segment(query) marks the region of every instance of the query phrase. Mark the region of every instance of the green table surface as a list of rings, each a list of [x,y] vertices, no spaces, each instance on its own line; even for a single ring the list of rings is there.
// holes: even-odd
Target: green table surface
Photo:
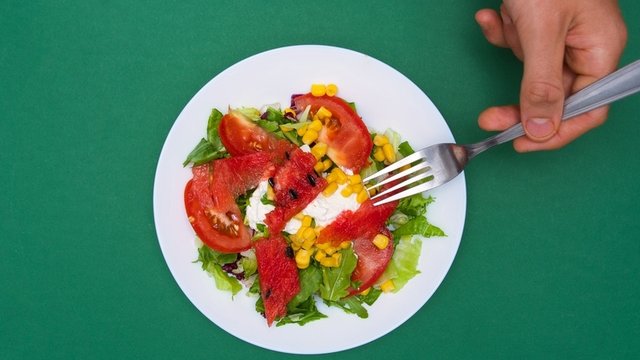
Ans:
[[[152,207],[154,172],[163,142],[181,109],[208,80],[241,59],[272,48],[300,44],[324,44],[348,48],[371,55],[399,70],[426,92],[445,117],[458,143],[478,140],[488,135],[477,127],[477,115],[487,106],[517,101],[522,66],[508,50],[494,48],[485,41],[473,18],[476,9],[499,6],[499,1],[215,1],[3,1],[0,10],[0,359],[106,358],[272,359],[288,356],[245,343],[215,326],[190,303],[170,274],[157,242]],[[435,358],[636,358],[640,355],[640,160],[638,152],[640,98],[636,96],[614,104],[607,123],[559,151],[518,154],[507,144],[477,158],[466,171],[468,208],[462,243],[450,272],[433,297],[408,321],[384,337],[357,348],[324,356],[328,358]],[[621,64],[640,58],[640,2],[620,1],[630,36]],[[332,338],[317,339],[330,344]]]

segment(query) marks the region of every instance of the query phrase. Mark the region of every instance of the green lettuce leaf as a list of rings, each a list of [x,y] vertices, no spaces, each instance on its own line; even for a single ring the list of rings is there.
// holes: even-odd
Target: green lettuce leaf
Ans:
[[[225,272],[222,268],[222,265],[235,262],[237,259],[237,254],[223,254],[215,251],[204,245],[198,249],[198,258],[195,262],[201,262],[201,267],[214,278],[216,286],[219,290],[231,292],[233,296],[243,289],[241,283],[234,277]]]
[[[393,281],[395,287],[394,292],[398,291],[411,279],[420,272],[417,268],[422,246],[422,241],[420,237],[412,236],[406,236],[399,239],[398,243],[395,248],[394,253],[386,270],[378,281],[378,285],[390,279]]]
[[[436,226],[429,223],[426,218],[422,216],[418,216],[408,221],[393,231],[394,238],[400,238],[404,236],[415,235],[420,235],[424,237],[446,236],[443,230]]]

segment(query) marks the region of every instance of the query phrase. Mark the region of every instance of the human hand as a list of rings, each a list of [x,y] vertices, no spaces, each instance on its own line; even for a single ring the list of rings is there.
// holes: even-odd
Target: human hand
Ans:
[[[488,131],[502,131],[522,120],[527,135],[513,141],[514,148],[520,152],[557,149],[569,143],[588,131],[604,123],[608,111],[607,107],[594,110],[561,123],[565,97],[583,88],[598,79],[615,70],[627,40],[627,31],[616,0],[504,0],[499,13],[491,9],[482,9],[476,13],[475,18],[486,38],[493,45],[509,48],[525,64],[520,93],[520,105],[490,107],[480,114],[478,121],[481,128]]]

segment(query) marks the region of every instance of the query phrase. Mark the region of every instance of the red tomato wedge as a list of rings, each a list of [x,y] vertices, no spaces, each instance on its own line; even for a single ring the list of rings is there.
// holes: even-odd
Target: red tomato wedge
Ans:
[[[338,97],[320,96],[319,98],[310,94],[302,95],[293,98],[292,101],[296,109],[303,111],[307,106],[311,105],[311,111],[315,113],[322,107],[330,111],[332,115],[330,120],[327,120],[319,134],[318,141],[328,144],[327,154],[334,163],[351,170],[355,173],[359,173],[361,169],[367,166],[370,153],[373,147],[373,143],[368,130],[361,118],[351,107],[347,102]]]
[[[297,295],[300,290],[298,271],[292,252],[284,238],[278,234],[274,234],[270,237],[259,240],[254,244],[258,269],[260,289],[265,309],[265,316],[270,327],[275,319],[287,315],[287,305],[291,299]]]
[[[380,233],[380,229],[385,228],[385,223],[395,210],[398,204],[398,200],[374,207],[372,200],[367,200],[355,211],[346,210],[340,213],[334,222],[330,224],[321,231],[316,241],[318,243],[331,242],[332,246],[337,246],[344,241],[351,241],[355,239],[364,238],[372,239],[376,234]]]
[[[314,155],[307,153],[297,148],[289,153],[289,160],[276,170],[275,176],[271,180],[275,196],[275,209],[267,214],[265,222],[272,233],[277,233],[281,231],[289,220],[305,208],[309,203],[315,199],[318,195],[327,185],[327,181],[316,174],[313,168],[317,161]]]
[[[232,157],[249,154],[261,151],[267,151],[276,149],[282,141],[256,124],[239,111],[233,110],[223,116],[218,128],[220,137],[223,144]]]
[[[392,256],[394,251],[392,234],[386,227],[382,227],[378,232],[388,236],[390,240],[389,244],[386,248],[382,249],[377,248],[372,242],[372,238],[362,237],[355,239],[353,243],[353,249],[358,257],[357,265],[351,277],[352,282],[358,284],[358,287],[350,290],[350,295],[354,295],[371,287],[380,277],[384,272]]]
[[[224,253],[236,253],[249,249],[251,245],[251,237],[249,229],[244,225],[239,207],[235,202],[235,198],[271,175],[274,168],[271,162],[271,156],[267,153],[256,153],[234,158],[221,159],[192,168],[193,179],[186,184],[184,197],[188,218],[194,230],[203,243],[215,250]]]

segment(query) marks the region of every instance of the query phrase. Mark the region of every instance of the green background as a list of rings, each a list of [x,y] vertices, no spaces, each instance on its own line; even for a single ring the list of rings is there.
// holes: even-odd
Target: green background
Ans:
[[[327,44],[353,49],[382,60],[406,75],[428,94],[447,120],[458,142],[472,142],[488,135],[477,127],[477,113],[489,106],[517,101],[522,66],[509,52],[486,43],[472,16],[481,7],[498,7],[499,1],[185,1],[3,1],[0,11],[0,359],[110,358],[280,358],[286,355],[252,346],[222,331],[199,312],[178,288],[162,257],[153,225],[152,196],[155,167],[164,139],[181,109],[208,80],[239,60],[271,48],[299,44]],[[640,354],[640,204],[638,143],[640,98],[636,96],[614,104],[607,123],[559,151],[519,155],[507,144],[475,159],[466,172],[468,191],[467,219],[461,246],[452,268],[439,290],[413,318],[386,336],[362,347],[325,356],[329,358],[414,358],[421,352],[429,358],[637,358]],[[621,64],[640,58],[640,2],[620,1],[630,37]],[[329,345],[332,338],[317,339]]]

